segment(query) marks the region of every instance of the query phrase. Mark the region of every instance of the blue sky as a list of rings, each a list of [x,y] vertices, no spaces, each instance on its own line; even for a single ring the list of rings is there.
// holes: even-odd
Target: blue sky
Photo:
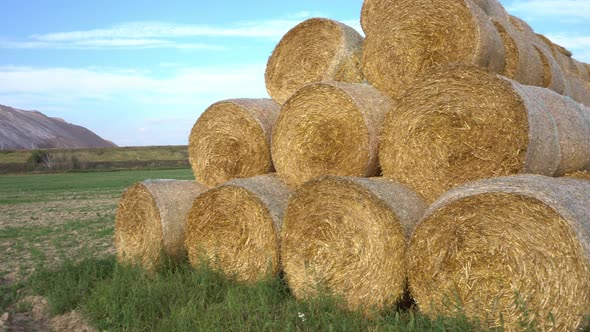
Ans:
[[[186,144],[189,132],[201,112],[214,102],[227,98],[268,97],[264,85],[264,71],[267,59],[282,35],[299,22],[317,16],[332,18],[346,23],[360,31],[359,18],[363,0],[306,0],[282,2],[276,1],[128,1],[2,0],[3,17],[0,21],[0,104],[41,112],[88,128],[122,146]],[[571,50],[577,59],[590,63],[590,0],[502,0],[503,4],[511,14],[521,17],[535,29]]]

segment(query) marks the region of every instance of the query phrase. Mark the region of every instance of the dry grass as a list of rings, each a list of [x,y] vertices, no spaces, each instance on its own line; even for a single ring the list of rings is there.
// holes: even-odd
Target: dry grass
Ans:
[[[590,235],[588,231],[590,182],[570,179],[557,179],[528,175],[485,180],[455,189],[444,195],[429,209],[412,236],[408,257],[410,290],[421,310],[429,315],[446,314],[459,311],[466,313],[468,317],[478,318],[491,328],[502,327],[507,330],[522,330],[529,328],[544,330],[572,331],[581,325],[590,305]]]
[[[212,187],[235,178],[242,178],[265,174],[273,171],[273,167],[270,152],[270,136],[280,110],[280,105],[270,99],[231,99],[218,102],[210,106],[197,120],[191,131],[189,139],[189,159],[196,179],[207,186]]]
[[[269,94],[273,99],[282,104],[297,90],[306,84],[316,82],[325,81],[362,82],[363,78],[360,66],[363,38],[356,30],[342,23],[328,19],[320,18],[313,18],[300,23],[285,34],[274,50],[268,61],[265,74],[266,87]]]

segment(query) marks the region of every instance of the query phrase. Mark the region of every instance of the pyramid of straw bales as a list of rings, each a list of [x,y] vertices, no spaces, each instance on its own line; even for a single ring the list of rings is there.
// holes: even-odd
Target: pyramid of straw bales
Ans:
[[[305,299],[325,290],[341,295],[346,308],[367,314],[390,310],[408,291],[426,315],[447,314],[456,309],[492,328],[520,329],[522,323],[542,329],[572,330],[584,326],[582,316],[588,312],[590,283],[588,172],[590,168],[590,65],[572,59],[572,53],[532,29],[526,22],[509,14],[497,0],[364,0],[360,20],[365,36],[343,23],[321,17],[305,20],[286,33],[269,56],[264,77],[269,99],[228,99],[211,104],[196,121],[189,135],[189,159],[197,182],[140,182],[127,189],[121,198],[116,223],[117,250],[120,261],[134,261],[153,271],[165,255],[179,259],[187,254],[190,263],[197,267],[203,259],[236,280],[252,282],[282,272],[294,296]],[[523,315],[513,298],[516,291],[528,305],[530,315]],[[531,175],[500,177],[524,173],[564,177],[560,181]],[[460,301],[449,308],[449,299]]]

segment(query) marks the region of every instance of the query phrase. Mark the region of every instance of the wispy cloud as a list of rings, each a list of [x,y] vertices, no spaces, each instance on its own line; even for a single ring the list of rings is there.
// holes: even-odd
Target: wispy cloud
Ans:
[[[517,15],[521,15],[529,17],[562,17],[569,20],[578,19],[590,19],[590,1],[584,0],[562,0],[558,1],[552,0],[514,0],[505,7],[511,13]]]
[[[307,18],[321,16],[319,13],[304,12],[290,14],[284,18],[229,23],[224,25],[181,24],[161,22],[129,22],[104,28],[36,34],[31,35],[22,40],[0,40],[0,48],[49,48],[68,49],[123,48],[187,48],[209,50],[219,50],[224,48],[210,41],[214,38],[264,38],[278,41],[287,31]],[[344,23],[350,25],[358,31],[362,31],[358,20],[345,20]]]

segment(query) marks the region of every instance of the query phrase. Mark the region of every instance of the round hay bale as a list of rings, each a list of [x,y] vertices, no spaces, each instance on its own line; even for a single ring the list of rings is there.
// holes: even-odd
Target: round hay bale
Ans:
[[[342,23],[324,18],[313,18],[300,23],[285,34],[274,50],[268,61],[265,74],[266,87],[269,94],[273,99],[282,104],[297,90],[306,84],[323,81],[364,82],[360,62],[362,50],[363,37],[354,29]]]
[[[192,128],[189,138],[189,158],[196,180],[208,186],[212,187],[234,178],[242,178],[265,174],[273,171],[273,167],[270,152],[270,138],[274,124],[280,111],[280,105],[270,99],[230,99],[214,103],[201,115]]]
[[[434,66],[458,63],[465,64],[472,64],[500,72],[504,69],[504,49],[501,38],[488,16],[471,0],[450,1],[442,0],[400,0],[391,5],[391,1],[381,0],[373,0],[371,5],[377,14],[368,16],[365,22],[375,28],[368,30],[364,45],[362,66],[364,75],[370,84],[391,96],[398,97],[406,87],[411,85],[417,76]]]
[[[543,82],[542,87],[548,88],[560,94],[564,94],[566,89],[566,85],[565,78],[560,66],[554,58],[550,50],[547,49],[540,44],[533,44],[534,47],[538,53],[539,57],[541,60],[543,67]]]
[[[502,22],[498,19],[494,19],[493,23],[497,29],[503,41],[504,47],[504,53],[506,58],[504,70],[500,73],[521,83],[529,85],[542,86],[544,83],[544,65],[540,56],[533,44],[526,40],[523,34],[507,22]]]
[[[297,91],[283,106],[272,135],[272,157],[277,172],[288,184],[297,186],[317,176],[327,174],[346,176],[359,176],[363,177],[374,176],[379,173],[378,158],[378,136],[385,114],[392,108],[393,100],[369,85],[364,84],[333,82],[323,82],[308,85]]]
[[[500,20],[504,22],[509,22],[510,16],[500,2],[496,0],[474,0],[475,3],[489,16]]]
[[[558,45],[554,44],[554,51],[553,53],[554,57],[560,66],[565,76],[573,76],[577,78],[579,74],[578,69],[575,64],[571,56],[571,52],[562,47]]]
[[[504,77],[476,67],[453,66],[429,72],[402,96],[384,121],[381,138],[379,157],[383,174],[409,186],[420,193],[430,202],[454,186],[477,179],[525,172],[552,176],[560,165],[560,149],[556,123],[551,114],[535,95],[524,86]]]
[[[558,176],[578,170],[583,169],[590,164],[590,124],[586,119],[584,111],[590,112],[589,109],[572,100],[547,89],[532,86],[525,88],[539,100],[552,115],[556,123],[560,147],[560,160],[559,165],[554,175]]]
[[[184,233],[187,214],[194,198],[206,190],[205,186],[193,181],[163,180],[147,180],[134,184],[126,189],[119,200],[115,223],[115,242],[118,261],[136,263],[153,273],[165,257],[178,262],[187,256],[184,246]]]
[[[566,75],[566,88],[564,94],[570,97],[576,101],[586,106],[590,107],[590,83],[582,80],[572,75]]]
[[[587,82],[590,82],[590,72],[587,67],[588,65],[575,59],[572,59],[573,62],[577,69],[578,75],[579,78]]]
[[[307,182],[297,190],[290,201],[285,214],[283,229],[281,233],[281,257],[286,280],[295,297],[302,299],[313,297],[325,290],[342,298],[347,309],[361,311],[369,315],[389,308],[401,299],[406,286],[406,275],[405,256],[408,237],[413,227],[428,206],[415,192],[406,187],[382,178],[364,178],[325,176]]]
[[[430,207],[413,232],[408,252],[408,270],[410,291],[421,311],[432,317],[460,312],[479,320],[488,328],[502,328],[506,330],[572,331],[582,328],[583,317],[590,313],[590,203],[590,181],[529,175],[488,179],[451,190]]]
[[[276,275],[279,270],[279,234],[282,224],[283,215],[290,193],[286,186],[273,174],[243,179],[235,179],[207,191],[194,200],[188,216],[185,244],[190,262],[193,266],[199,266],[204,260],[214,268],[239,281],[253,282],[271,275]]]

